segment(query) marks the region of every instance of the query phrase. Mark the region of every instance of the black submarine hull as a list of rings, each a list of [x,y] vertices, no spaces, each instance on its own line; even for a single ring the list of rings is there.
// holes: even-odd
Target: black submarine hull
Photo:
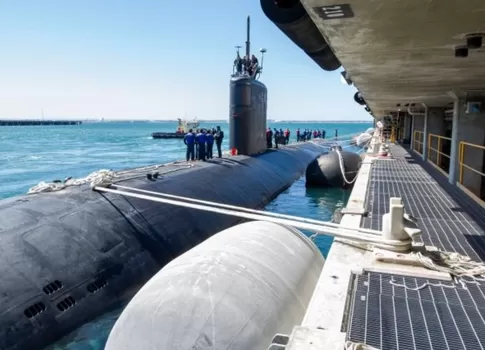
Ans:
[[[266,150],[266,139],[265,137],[267,116],[267,88],[263,83],[247,76],[239,76],[231,78],[230,85],[230,113],[229,117],[230,133],[230,148],[237,150],[237,154],[246,155],[253,155],[261,153]]]
[[[0,273],[2,280],[0,287],[0,349],[17,350],[41,348],[53,342],[87,321],[112,309],[133,296],[136,291],[165,264],[217,232],[241,222],[237,218],[93,191],[87,186],[71,187],[59,192],[16,197],[0,201]],[[254,157],[240,156],[199,163],[188,169],[186,163],[168,165],[159,169],[160,177],[151,181],[147,179],[146,172],[125,172],[123,176],[140,176],[118,183],[141,189],[168,193],[253,208],[261,208],[301,176],[309,163],[322,153],[322,149],[315,144],[300,144],[269,152]]]

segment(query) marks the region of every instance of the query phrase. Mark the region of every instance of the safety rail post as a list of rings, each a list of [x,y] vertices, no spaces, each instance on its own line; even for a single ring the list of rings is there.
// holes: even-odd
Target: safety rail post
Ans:
[[[464,183],[464,170],[465,168],[485,178],[485,173],[477,170],[470,166],[465,163],[465,148],[466,146],[474,148],[483,150],[485,153],[485,146],[471,143],[463,141],[461,141],[458,148],[459,166],[459,177],[458,184],[461,189],[467,194],[483,206],[485,207],[485,201],[480,196],[480,194],[473,193]]]
[[[430,132],[428,135],[428,142],[427,146],[428,146],[426,151],[427,153],[427,159],[429,160],[431,156],[431,143],[432,135]]]
[[[440,137],[438,138],[438,142],[437,149],[439,150],[437,154],[437,164],[439,168],[441,165],[441,142],[442,138]]]
[[[463,185],[463,173],[464,155],[464,143],[462,140],[459,145],[459,163],[460,167],[459,172],[459,183]]]
[[[428,140],[426,136],[428,135],[428,119],[429,109],[426,105],[425,108],[424,118],[423,135],[423,148],[422,159],[427,162],[427,158],[428,156],[426,151],[427,147]]]
[[[413,150],[415,150],[418,154],[423,155],[424,152],[423,147],[423,141],[424,135],[422,131],[416,130],[414,131],[413,144]]]
[[[449,175],[446,171],[441,168],[441,164],[443,157],[449,158],[451,163],[451,155],[442,152],[441,148],[442,144],[442,140],[447,140],[452,141],[451,138],[435,134],[431,134],[428,134],[428,160],[432,165],[436,165],[436,166],[438,170],[446,175]],[[437,148],[433,148],[432,145],[432,141],[436,138],[437,140]],[[436,155],[436,162],[433,161],[432,154],[432,150]]]

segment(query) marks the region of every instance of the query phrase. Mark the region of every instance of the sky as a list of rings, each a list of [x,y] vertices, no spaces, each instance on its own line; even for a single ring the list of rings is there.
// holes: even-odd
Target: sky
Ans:
[[[264,61],[264,72],[261,78],[268,88],[268,118],[283,120],[371,120],[369,114],[352,100],[356,89],[341,83],[339,71],[325,72],[293,43],[263,14],[258,0],[177,0],[0,0],[0,118],[40,118],[43,110],[45,118],[83,119],[88,118],[123,119],[172,119],[183,116],[205,119],[228,119],[229,85],[236,45],[244,46],[247,14],[251,16],[252,52],[262,47],[267,49]]]

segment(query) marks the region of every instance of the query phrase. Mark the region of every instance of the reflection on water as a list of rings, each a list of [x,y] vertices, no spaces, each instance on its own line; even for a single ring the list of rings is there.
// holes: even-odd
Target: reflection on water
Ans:
[[[346,204],[350,195],[351,191],[338,188],[309,188],[305,187],[305,178],[303,177],[297,181],[288,189],[267,206],[266,210],[279,213],[304,217],[317,220],[330,221],[336,209],[343,208]],[[315,240],[316,244],[326,258],[333,239],[331,236],[318,235]],[[314,232],[302,231],[309,236]]]
[[[53,345],[44,349],[46,350],[100,350],[104,349],[109,333],[123,309],[123,306],[111,312],[107,313],[96,319],[82,326]]]

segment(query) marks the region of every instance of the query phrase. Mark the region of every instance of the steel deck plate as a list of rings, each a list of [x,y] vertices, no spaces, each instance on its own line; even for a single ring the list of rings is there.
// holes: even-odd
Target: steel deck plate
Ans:
[[[384,350],[391,349],[439,349],[460,350],[485,349],[485,282],[460,284],[375,273],[366,273],[356,277],[351,306],[351,313],[348,326],[348,338],[355,342],[362,342]],[[444,250],[457,252],[468,256],[475,261],[485,261],[485,210],[477,204],[459,189],[449,184],[447,178],[417,156],[409,153],[402,147],[393,145],[390,150],[395,160],[376,160],[372,167],[366,207],[370,215],[363,220],[363,227],[381,230],[382,215],[389,211],[389,197],[403,197],[406,211],[417,219],[417,223],[422,232],[421,240],[428,245],[432,245]]]
[[[356,277],[348,334],[349,340],[365,343],[383,350],[398,350],[445,349],[454,350],[465,349],[469,350],[482,349],[485,342],[485,289],[483,285],[470,284],[466,289],[449,282],[375,273],[366,273]]]

